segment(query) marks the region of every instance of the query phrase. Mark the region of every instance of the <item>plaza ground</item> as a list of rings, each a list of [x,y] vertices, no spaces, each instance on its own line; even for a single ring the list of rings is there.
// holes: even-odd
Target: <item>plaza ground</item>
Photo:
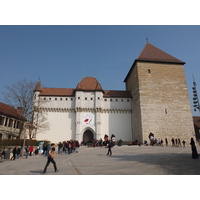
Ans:
[[[112,148],[113,156],[106,156],[108,148],[102,147],[89,148],[84,146],[79,148],[79,153],[68,154],[64,153],[62,155],[58,154],[55,159],[59,172],[55,173],[51,162],[45,175],[200,175],[200,159],[192,159],[190,147],[176,147],[166,146],[162,147],[158,146],[128,146],[125,145],[121,146],[115,146]],[[27,157],[29,158],[21,157],[13,161],[8,160],[0,164],[0,175],[41,175],[47,160],[45,156],[41,154],[37,155]],[[197,146],[197,151],[200,152],[200,150]]]

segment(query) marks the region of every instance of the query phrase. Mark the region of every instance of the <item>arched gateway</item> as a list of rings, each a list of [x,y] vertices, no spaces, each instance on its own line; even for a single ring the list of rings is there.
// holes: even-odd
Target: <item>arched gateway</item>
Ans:
[[[83,141],[90,141],[88,140],[92,141],[94,139],[94,135],[92,131],[90,130],[86,130],[83,134]]]

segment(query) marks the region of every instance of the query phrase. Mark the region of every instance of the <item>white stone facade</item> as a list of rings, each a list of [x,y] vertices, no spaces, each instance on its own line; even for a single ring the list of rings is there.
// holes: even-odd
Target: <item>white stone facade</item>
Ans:
[[[40,114],[37,117],[37,112],[35,112],[35,121],[41,121],[41,115],[49,125],[45,127],[47,128],[38,127],[36,135],[36,140],[48,140],[52,142],[56,142],[64,141],[72,139],[82,142],[84,133],[89,130],[93,134],[93,138],[89,139],[95,139],[99,140],[101,137],[103,140],[105,133],[110,137],[113,133],[116,137],[116,140],[122,139],[124,141],[131,141],[133,136],[132,137],[131,108],[131,98],[119,97],[104,97],[104,91],[77,91],[75,90],[73,95],[69,96],[52,96],[42,95],[42,92],[38,91],[35,91],[35,96],[34,105],[36,109],[39,103]],[[41,90],[45,90],[45,88],[41,88]]]

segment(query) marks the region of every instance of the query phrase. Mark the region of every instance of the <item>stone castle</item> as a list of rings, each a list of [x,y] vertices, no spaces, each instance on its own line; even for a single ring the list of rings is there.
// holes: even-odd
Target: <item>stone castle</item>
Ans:
[[[172,138],[179,138],[189,144],[190,139],[194,134],[194,128],[188,93],[184,71],[184,62],[168,54],[147,42],[144,48],[137,59],[134,62],[124,81],[126,85],[126,90],[122,91],[108,90],[104,90],[96,78],[90,77],[83,78],[74,89],[64,88],[42,88],[39,81],[34,91],[34,123],[36,127],[36,139],[43,140],[49,140],[53,142],[58,142],[73,139],[80,141],[104,138],[105,133],[110,137],[113,133],[116,137],[116,140],[130,141],[135,140],[142,142],[145,140],[149,141],[149,133],[153,133],[155,138],[162,139],[168,138],[169,143]],[[44,128],[41,124],[46,122]]]

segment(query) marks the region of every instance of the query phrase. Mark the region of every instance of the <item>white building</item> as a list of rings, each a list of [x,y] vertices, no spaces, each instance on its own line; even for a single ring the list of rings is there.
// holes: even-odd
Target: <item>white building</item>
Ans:
[[[131,95],[129,91],[121,91],[103,90],[99,82],[94,77],[84,77],[75,89],[55,88],[41,88],[40,82],[38,82],[34,91],[35,95],[34,103],[35,109],[35,123],[37,128],[36,139],[41,140],[49,140],[52,142],[58,142],[73,139],[80,141],[78,142],[91,139],[103,139],[106,133],[109,137],[113,134],[116,136],[116,139],[121,139],[124,141],[131,141],[132,137],[133,129],[131,121]]]

